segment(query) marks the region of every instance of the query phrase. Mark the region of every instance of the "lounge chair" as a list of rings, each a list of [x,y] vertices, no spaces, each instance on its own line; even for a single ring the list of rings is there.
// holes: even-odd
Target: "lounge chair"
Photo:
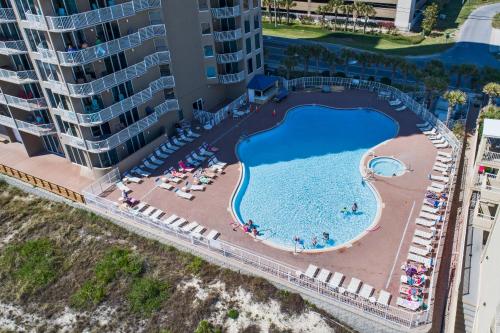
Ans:
[[[154,212],[158,209],[152,206],[150,206],[144,210],[141,214],[148,217],[154,213]]]
[[[418,310],[421,306],[421,302],[416,301],[412,301],[399,297],[398,298],[396,304],[406,309],[414,311]]]
[[[220,234],[217,230],[212,230],[207,234],[206,238],[210,240],[214,240],[217,239]]]
[[[440,167],[434,165],[433,168],[434,171],[442,172],[440,173],[444,175],[444,176],[448,175],[448,168],[444,168]]]
[[[165,161],[160,159],[153,154],[151,154],[148,158],[151,162],[158,165],[159,166],[163,165],[165,162]]]
[[[171,190],[175,187],[172,185],[167,183],[161,182],[158,186],[163,189],[170,190]]]
[[[137,177],[135,177],[129,173],[125,173],[124,176],[125,176],[123,180],[123,181],[128,182],[139,183],[137,184],[142,183],[142,179]]]
[[[414,235],[421,238],[430,240],[434,238],[435,234],[435,232],[429,232],[418,229],[416,229]]]
[[[204,191],[206,187],[205,185],[192,184],[191,183],[188,187],[189,190],[196,191]]]
[[[437,134],[437,132],[436,128],[433,128],[429,131],[423,131],[422,133],[428,136],[431,136]]]
[[[168,225],[174,222],[178,219],[180,218],[177,215],[173,214],[172,215],[168,217],[168,218],[163,221],[164,224]]]
[[[433,126],[429,124],[430,125],[428,125],[424,127],[420,127],[418,128],[421,132],[428,131],[432,130]]]
[[[233,109],[232,113],[233,119],[236,119],[241,117],[245,115],[246,113],[242,111],[240,111],[237,109]]]
[[[440,156],[438,156],[437,155],[436,160],[442,163],[447,164],[451,163],[453,160],[452,158],[448,158]]]
[[[433,136],[429,136],[429,138],[431,141],[435,140],[439,140],[443,139],[442,135],[439,133],[437,133],[437,134]]]
[[[180,147],[171,143],[168,139],[165,143],[166,148],[173,151],[177,151]]]
[[[380,292],[376,303],[383,306],[388,306],[390,301],[391,295],[390,293],[384,290],[381,290]]]
[[[400,107],[395,109],[395,111],[400,112],[404,111],[407,107],[408,106],[404,105]]]
[[[173,176],[169,171],[168,169],[164,174],[163,181],[168,182],[172,182],[178,184],[182,182],[182,179],[178,177]]]
[[[185,158],[187,162],[191,165],[195,167],[198,167],[202,164],[198,161],[195,161],[191,156],[187,155]]]
[[[421,213],[420,216],[426,218],[427,215],[424,216],[424,214],[430,213],[430,215],[433,215],[439,213],[440,209],[439,207],[432,207],[428,205],[423,205],[421,209]]]
[[[442,168],[449,169],[450,167],[449,165],[441,163],[442,162],[437,161],[433,164],[436,166]]]
[[[195,170],[195,168],[193,167],[188,166],[184,163],[185,162],[181,160],[181,161],[178,162],[179,170],[181,170],[183,172],[191,172]]]
[[[339,288],[341,286],[344,279],[344,275],[338,272],[335,272],[328,284],[329,286],[335,290]]]
[[[188,137],[183,133],[179,133],[179,135],[180,139],[185,141],[188,142],[192,142],[195,140],[192,138]]]
[[[142,169],[143,168],[137,167],[135,167],[130,171],[135,174],[143,177],[147,177],[151,176],[151,173]]]
[[[140,213],[143,209],[144,209],[149,205],[145,202],[140,202],[139,204],[132,208],[133,213],[136,214]]]
[[[435,181],[439,181],[445,183],[445,184],[449,182],[449,177],[439,176],[434,175],[430,174],[429,179]]]
[[[440,194],[443,193],[443,190],[439,189],[441,188],[437,188],[435,187],[429,186],[428,188],[427,186],[427,191],[432,192],[436,194]]]
[[[357,295],[359,290],[361,286],[361,282],[359,279],[355,278],[351,278],[350,282],[346,290],[349,293],[355,295]]]
[[[416,218],[415,223],[416,221],[416,224],[427,227],[434,227],[437,223],[437,221],[433,220],[429,220],[421,218]]]
[[[397,105],[401,104],[401,100],[399,99],[395,99],[397,100],[393,100],[388,102],[389,104],[389,105],[393,106],[397,106]]]
[[[197,222],[193,221],[194,222],[191,222],[181,228],[182,231],[186,232],[190,232],[194,229],[199,225]]]
[[[196,234],[201,236],[201,235],[206,229],[207,228],[201,225],[199,225],[191,231],[191,234],[195,235]]]
[[[440,156],[447,158],[451,158],[450,159],[452,158],[452,154],[445,152],[438,151],[437,155]]]
[[[153,163],[148,160],[143,160],[143,163],[145,167],[151,170],[155,170],[158,169],[159,165]]]
[[[331,272],[329,270],[325,269],[321,269],[317,277],[317,278],[320,282],[327,283],[328,280],[331,274]]]
[[[438,140],[430,140],[435,146],[439,144],[443,144],[447,141],[443,138],[442,138]]]
[[[418,245],[427,246],[432,246],[432,240],[425,239],[418,237],[413,237],[412,242],[413,243]]]
[[[374,291],[374,288],[371,286],[367,284],[363,284],[363,285],[359,293],[359,296],[365,299],[369,299],[372,295]]]
[[[182,191],[178,189],[175,189],[174,191],[178,197],[180,197],[189,200],[193,199],[195,197],[192,194]]]
[[[411,253],[418,254],[416,255],[424,256],[424,257],[429,255],[431,247],[422,248],[413,246],[410,246],[409,251]]]
[[[161,148],[157,148],[154,152],[156,155],[157,156],[161,159],[165,159],[169,157],[169,155],[162,151]]]
[[[121,191],[127,193],[131,192],[131,191],[124,183],[120,181],[121,182],[116,183],[116,187]]]
[[[185,143],[180,141],[177,137],[172,137],[172,142],[177,146],[181,147],[185,145]]]
[[[314,279],[316,275],[318,272],[319,268],[314,265],[310,264],[307,269],[304,275],[309,278]]]
[[[434,213],[427,212],[423,211],[420,212],[420,217],[423,218],[433,221],[439,221],[441,218],[441,216]]]
[[[419,255],[411,253],[409,253],[407,259],[410,261],[417,262],[415,263],[420,263],[429,268],[433,266],[433,258],[429,258]]]
[[[162,210],[159,209],[155,211],[150,217],[151,219],[155,221],[159,221],[160,217],[165,214],[164,213]]]
[[[196,138],[200,137],[201,135],[192,131],[191,128],[189,128],[185,131],[187,132],[187,136],[191,137]]]
[[[199,149],[199,153],[202,155],[209,157],[213,156],[215,154],[212,152],[207,151],[204,147],[200,147]]]
[[[425,127],[431,126],[429,122],[426,121],[426,122],[420,124],[416,124],[416,127],[420,129],[423,128],[427,128]]]
[[[191,157],[192,157],[196,160],[202,162],[204,162],[207,158],[207,156],[200,156],[195,152],[191,152]]]
[[[213,164],[215,164],[222,168],[225,168],[226,167],[228,163],[219,161],[217,158],[218,157],[213,156],[211,160]]]
[[[448,142],[445,142],[441,144],[436,144],[435,147],[439,149],[443,149],[448,147],[449,146]]]
[[[181,227],[182,226],[187,223],[187,220],[183,218],[181,218],[177,220],[170,225],[172,228],[177,229]]]

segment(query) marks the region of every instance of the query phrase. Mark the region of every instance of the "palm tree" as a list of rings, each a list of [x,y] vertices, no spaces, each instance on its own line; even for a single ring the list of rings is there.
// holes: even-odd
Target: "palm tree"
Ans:
[[[312,55],[311,54],[310,47],[306,45],[304,45],[297,48],[297,55],[301,57],[303,61],[304,69],[304,75],[308,74],[309,62]]]
[[[423,79],[425,87],[426,87],[426,91],[428,106],[432,105],[433,102],[436,96],[440,94],[445,91],[448,85],[448,79],[441,76],[427,75],[423,77]]]
[[[373,5],[366,3],[362,3],[362,9],[361,13],[364,19],[363,32],[363,34],[366,34],[366,29],[368,21],[370,18],[376,15],[376,11],[373,6]]]
[[[322,59],[328,66],[330,74],[330,76],[334,76],[336,72],[336,66],[339,62],[339,58],[338,58],[336,53],[332,52],[325,48],[322,55]]]
[[[333,24],[334,30],[336,30],[337,24],[337,18],[339,10],[341,10],[341,8],[343,4],[343,0],[329,0],[328,4],[327,4],[329,11],[333,13],[334,15],[334,26]]]
[[[309,50],[311,57],[313,57],[316,61],[316,71],[320,72],[319,67],[319,63],[323,53],[325,49],[323,46],[315,44],[316,45],[313,45],[309,46]]]
[[[294,0],[281,0],[278,2],[282,2],[286,10],[286,15],[287,23],[289,26],[290,22],[290,9],[296,6],[296,4]]]
[[[391,83],[395,82],[394,81],[396,72],[399,67],[405,62],[404,58],[400,57],[390,57],[390,63],[389,61],[391,68]]]
[[[372,64],[372,54],[368,52],[360,52],[355,55],[355,57],[359,64],[361,64],[362,68],[360,78],[363,79],[365,78],[366,67]]]
[[[282,59],[281,61],[284,66],[285,66],[287,74],[287,78],[289,81],[290,77],[290,74],[298,64],[297,57],[293,55],[294,56],[287,56],[283,58]]]
[[[343,48],[341,51],[340,56],[340,60],[341,58],[343,62],[345,67],[345,71],[346,77],[348,76],[349,68],[349,60],[355,55],[353,51],[349,49]]]
[[[357,19],[360,16],[363,9],[363,3],[358,0],[354,0],[354,1],[351,8],[352,8],[352,12],[351,10],[353,21],[353,26],[352,30],[354,33],[356,29]]]
[[[274,0],[263,0],[263,4],[266,8],[267,14],[269,16],[269,20],[272,24],[272,17],[271,8],[273,1]]]
[[[455,107],[457,104],[463,105],[466,103],[467,99],[467,95],[463,92],[459,90],[453,90],[449,91],[446,91],[444,95],[443,96],[448,102],[448,110],[447,114],[446,125],[449,127],[452,114]]]
[[[384,64],[385,60],[385,56],[383,54],[379,53],[374,53],[372,56],[372,64],[375,65],[375,75],[374,73],[375,79],[377,78],[380,64]]]
[[[316,11],[317,14],[321,16],[321,24],[324,25],[326,21],[325,17],[328,12],[328,5],[322,5],[324,6],[319,5]]]
[[[500,84],[499,84],[495,82],[490,82],[484,86],[482,91],[489,97],[488,104],[488,105],[492,105],[493,103],[493,99],[499,97],[500,95]]]
[[[347,28],[349,16],[352,12],[352,6],[353,5],[344,3],[339,9],[341,10],[344,15],[344,30],[347,31]]]
[[[413,63],[405,61],[404,61],[400,64],[400,68],[403,73],[404,81],[403,85],[405,89],[406,88],[408,80],[408,77],[410,73],[414,73],[416,69],[416,65]]]

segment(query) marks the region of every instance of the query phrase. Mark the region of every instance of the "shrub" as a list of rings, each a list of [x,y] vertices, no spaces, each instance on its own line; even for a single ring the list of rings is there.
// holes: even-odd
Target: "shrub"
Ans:
[[[201,270],[203,266],[206,263],[199,257],[193,256],[190,262],[186,267],[187,270],[194,274],[198,274]]]
[[[380,79],[380,83],[388,85],[391,85],[391,79],[387,77],[383,77]]]
[[[235,309],[230,309],[227,314],[228,317],[232,319],[237,319],[239,316],[239,312]]]
[[[98,305],[105,297],[106,294],[104,285],[102,283],[98,283],[94,280],[87,280],[83,285],[76,293],[71,296],[71,302],[72,306],[81,309],[87,309],[92,306]]]
[[[290,314],[301,314],[305,309],[306,304],[302,297],[298,294],[289,292],[284,290],[280,290],[277,294],[280,301],[281,307],[281,311]]]
[[[204,320],[200,321],[194,333],[213,333],[214,331],[213,327],[208,321]]]
[[[97,263],[95,270],[96,277],[99,282],[108,283],[114,280],[120,272],[121,273],[135,277],[141,274],[143,269],[143,261],[138,257],[132,254],[130,250],[116,248],[109,251],[102,260]]]
[[[340,77],[345,78],[346,76],[347,75],[343,72],[336,72],[334,76],[336,77]]]
[[[133,282],[131,289],[128,295],[128,298],[131,309],[135,312],[147,315],[151,315],[153,311],[159,309],[164,301],[169,297],[169,291],[170,287],[168,284],[156,279],[146,278],[139,278]]]

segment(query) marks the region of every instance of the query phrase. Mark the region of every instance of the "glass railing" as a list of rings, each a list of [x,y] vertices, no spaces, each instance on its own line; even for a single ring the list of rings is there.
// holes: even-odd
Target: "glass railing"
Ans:
[[[15,123],[14,119],[8,116],[2,115],[0,115],[0,124],[8,127],[15,128]]]
[[[134,0],[121,4],[97,9],[68,16],[59,16],[57,17],[47,16],[45,21],[42,16],[30,13],[27,13],[25,23],[26,27],[37,29],[47,30],[55,32],[62,32],[75,30],[93,26],[111,21],[133,16],[140,11],[161,7],[161,0]]]
[[[0,80],[6,81],[14,83],[24,84],[25,83],[36,82],[38,79],[35,71],[33,70],[16,71],[5,69],[0,68]]]
[[[131,66],[88,83],[78,84],[65,84],[59,81],[43,81],[42,84],[50,89],[58,90],[60,93],[68,95],[78,98],[86,97],[95,95],[112,88],[119,84],[129,81],[146,73],[149,69],[158,65],[170,62],[170,51],[162,51],[146,56],[143,61]]]
[[[215,40],[219,42],[222,42],[236,40],[242,38],[242,32],[241,28],[237,28],[239,29],[224,31],[214,31],[213,34]]]
[[[52,124],[35,124],[19,120],[16,120],[16,123],[19,130],[33,134],[39,136],[47,135],[56,133],[55,126]]]
[[[96,60],[101,59],[138,46],[146,41],[156,37],[165,36],[166,32],[165,25],[161,24],[159,25],[152,25],[147,27],[141,28],[135,33],[107,42],[80,50],[71,52],[64,52],[58,51],[57,53],[60,64],[63,65],[69,66],[86,64]],[[51,53],[50,57],[54,56]]]
[[[15,18],[14,12],[12,8],[0,8],[0,23],[5,23],[12,22],[16,21],[16,16]]]
[[[14,107],[29,111],[37,110],[41,109],[45,109],[47,106],[46,102],[44,98],[39,98],[25,99],[9,95],[3,94],[3,92],[0,96],[0,104],[8,105]]]
[[[245,71],[240,71],[242,72],[232,74],[228,74],[218,75],[219,81],[220,83],[224,84],[228,84],[237,83],[242,81],[245,80]]]
[[[216,55],[217,61],[220,64],[222,64],[241,61],[244,57],[244,54],[242,50],[239,51],[231,53],[220,53]]]
[[[0,41],[0,54],[8,55],[19,54],[27,53],[27,50],[26,45],[23,40],[18,40],[16,41]]]
[[[234,17],[240,16],[241,14],[240,6],[238,4],[237,6],[229,7],[212,8],[211,11],[213,17],[219,19],[229,18]]]
[[[64,133],[60,133],[61,142],[68,145],[85,150],[87,149],[86,145],[84,140],[78,137],[68,134]]]

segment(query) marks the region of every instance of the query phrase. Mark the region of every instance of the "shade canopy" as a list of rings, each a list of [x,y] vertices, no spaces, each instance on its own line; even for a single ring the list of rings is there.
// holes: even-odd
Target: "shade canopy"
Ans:
[[[494,119],[485,119],[484,122],[483,132],[483,136],[495,138],[500,138],[500,120]]]
[[[256,74],[248,84],[247,87],[249,89],[264,91],[274,86],[277,81],[278,81],[278,77],[274,76],[268,76],[260,74]]]

